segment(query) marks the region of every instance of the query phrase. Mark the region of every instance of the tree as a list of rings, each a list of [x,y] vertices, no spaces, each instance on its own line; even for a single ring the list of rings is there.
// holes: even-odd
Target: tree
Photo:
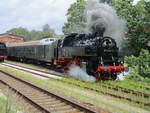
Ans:
[[[67,15],[67,21],[68,19],[67,23],[65,23],[62,29],[64,33],[64,34],[68,34],[74,32],[81,32],[79,33],[83,32],[86,25],[85,23],[85,19],[84,12],[86,4],[85,0],[78,0],[73,4],[72,4],[68,10]]]
[[[7,33],[10,33],[15,35],[19,35],[25,37],[25,41],[38,40],[43,39],[41,38],[53,37],[55,34],[54,30],[50,28],[48,24],[45,24],[43,27],[42,31],[39,31],[35,30],[29,31],[25,28],[20,27],[18,28],[14,28],[7,31]]]
[[[43,27],[43,32],[49,32],[51,30],[48,24],[45,24]]]
[[[46,23],[43,27],[43,28],[42,32],[43,30],[42,35],[43,38],[48,37],[53,37],[55,34],[54,30],[50,28],[51,27],[47,24]]]
[[[11,33],[12,34],[21,36],[25,37],[25,41],[27,37],[27,36],[29,33],[29,31],[25,28],[20,27],[18,28],[14,28],[7,31],[7,33]]]
[[[113,5],[117,11],[118,15],[122,17],[122,18],[126,20],[127,28],[128,28],[127,35],[126,35],[128,43],[128,47],[131,49],[134,49],[135,52],[133,53],[138,56],[141,50],[142,49],[148,49],[148,42],[150,39],[150,29],[149,25],[150,11],[150,1],[147,1],[143,0],[139,1],[136,5],[133,5],[133,0],[115,0],[113,3]]]
[[[72,4],[68,10],[67,15],[67,21],[64,25],[62,29],[62,30],[64,34],[68,34],[74,32],[81,33],[85,32],[86,24],[86,18],[84,12],[85,14],[85,10],[87,2],[86,0],[78,0],[73,4]],[[105,2],[109,4],[112,4],[112,0],[98,0],[101,2]]]
[[[42,31],[31,30],[33,31],[30,31],[27,37],[27,40],[25,41],[37,40],[41,39],[41,35],[42,37],[41,32]]]

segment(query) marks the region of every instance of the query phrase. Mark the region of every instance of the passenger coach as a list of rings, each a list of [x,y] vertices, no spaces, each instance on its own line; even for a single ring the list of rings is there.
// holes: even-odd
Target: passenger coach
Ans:
[[[5,43],[0,42],[0,62],[3,62],[6,57],[7,59],[7,49]]]

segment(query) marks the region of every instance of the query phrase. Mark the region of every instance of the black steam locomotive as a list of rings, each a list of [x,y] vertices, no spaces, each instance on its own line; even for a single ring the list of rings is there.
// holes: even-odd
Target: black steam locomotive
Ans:
[[[94,75],[95,76],[97,80],[104,79],[108,79],[108,78],[112,79],[116,79],[118,73],[122,72],[124,69],[123,63],[119,57],[118,54],[118,48],[116,43],[115,40],[110,37],[104,37],[97,33],[89,34],[78,34],[74,33],[74,34],[69,35],[63,39],[59,40],[58,45],[58,52],[56,65],[58,64],[62,65],[71,63],[75,63],[75,64],[80,66],[81,68],[85,68],[86,72],[90,75]],[[62,62],[63,60],[63,64]]]
[[[103,37],[103,33],[94,32],[96,33],[86,34],[81,34],[73,33],[63,38],[56,40],[53,42],[49,44],[34,43],[32,44],[31,42],[18,45],[15,44],[8,47],[8,57],[12,59],[18,59],[22,61],[32,60],[33,61],[44,63],[50,63],[51,65],[52,66],[57,68],[61,70],[62,71],[67,71],[72,64],[80,66],[83,69],[90,75],[95,76],[97,80],[106,79],[116,79],[118,73],[123,72],[124,68],[123,64],[118,55],[118,48],[116,44],[115,40],[110,37]]]

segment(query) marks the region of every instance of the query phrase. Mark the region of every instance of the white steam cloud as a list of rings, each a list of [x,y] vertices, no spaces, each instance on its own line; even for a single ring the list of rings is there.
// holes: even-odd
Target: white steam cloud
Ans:
[[[118,75],[117,76],[117,80],[123,81],[124,80],[126,76],[128,76],[131,71],[130,72],[129,68],[126,67],[125,70]]]
[[[86,12],[87,22],[87,27],[89,28],[87,28],[89,32],[94,32],[93,29],[97,27],[98,28],[105,27],[105,29],[104,36],[108,36],[114,38],[117,42],[118,46],[120,46],[122,42],[123,36],[124,38],[125,22],[117,16],[116,12],[112,7],[105,3],[100,3],[99,0],[88,0],[87,8],[86,9],[85,14]]]
[[[128,73],[130,72],[123,72],[121,73],[117,76],[117,80],[122,81],[125,79],[126,75],[130,74]]]
[[[78,66],[74,65],[71,65],[69,70],[68,73],[69,75],[80,80],[91,82],[95,82],[96,80],[94,77],[89,75]]]

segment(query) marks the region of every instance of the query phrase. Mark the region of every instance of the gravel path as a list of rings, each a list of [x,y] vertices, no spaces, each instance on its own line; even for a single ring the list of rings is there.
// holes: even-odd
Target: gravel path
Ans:
[[[34,73],[36,73],[31,75],[34,75],[35,77],[39,77],[42,79],[48,79],[44,77],[40,77],[41,76],[35,74],[39,74],[42,75],[52,78],[61,79],[63,77],[59,77],[54,75],[41,72],[29,69],[17,66],[11,65],[12,64],[1,63],[4,64],[7,68],[7,66],[11,66],[13,69],[13,67],[17,69],[15,70],[17,70],[21,69],[23,73],[24,72],[27,71],[27,73],[31,73],[29,72]],[[24,70],[24,71],[23,72],[23,70]]]

